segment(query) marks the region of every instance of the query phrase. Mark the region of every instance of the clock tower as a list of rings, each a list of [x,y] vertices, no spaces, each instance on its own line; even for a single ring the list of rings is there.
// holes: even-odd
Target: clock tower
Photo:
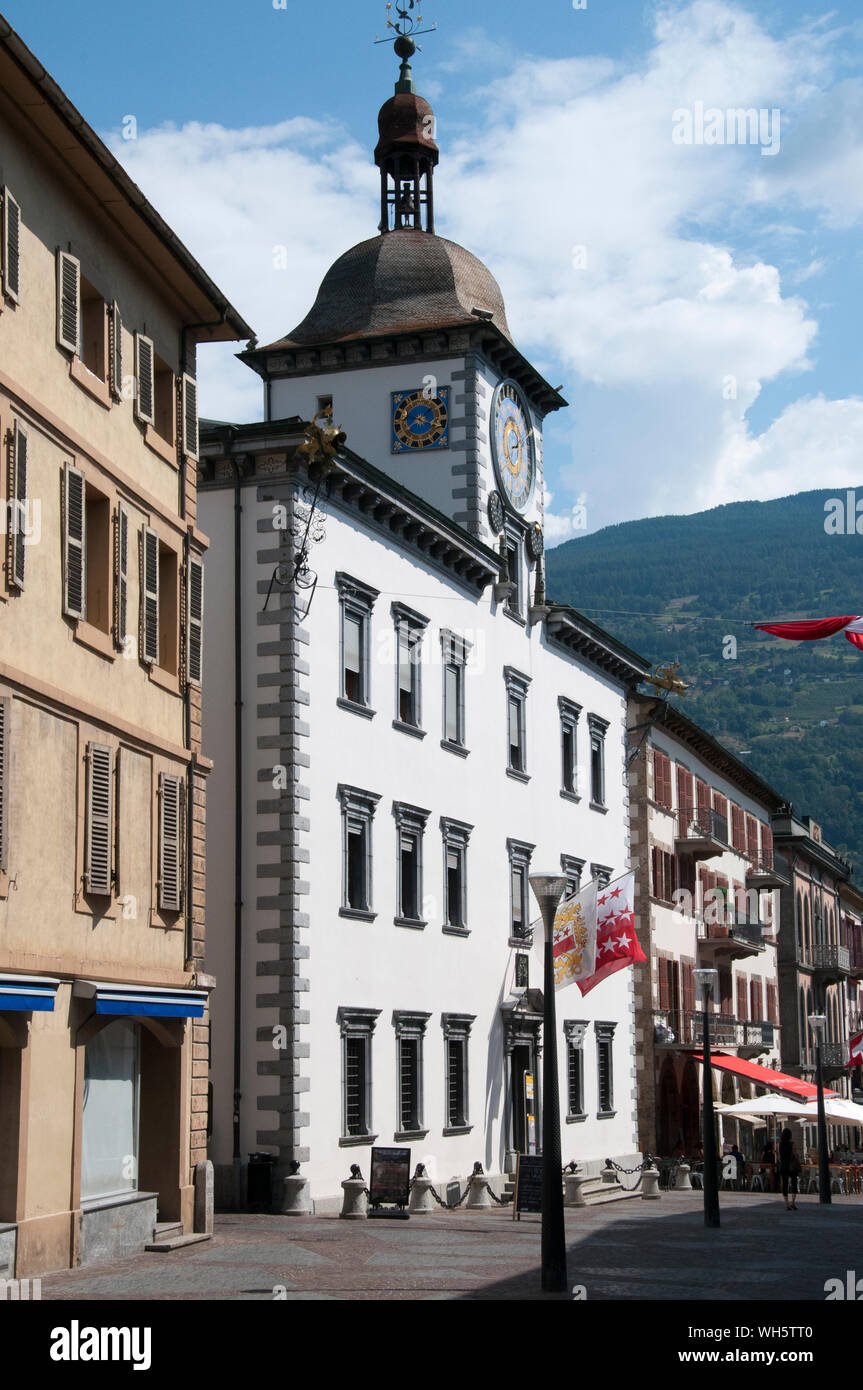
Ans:
[[[394,45],[402,64],[393,96],[380,108],[375,159],[381,178],[379,234],[347,251],[328,269],[308,316],[282,339],[262,347],[253,345],[241,356],[264,380],[266,419],[309,418],[332,403],[334,421],[346,431],[349,448],[490,546],[523,549],[535,559],[542,549],[543,497],[542,428],[545,415],[567,404],[513,344],[501,290],[488,268],[472,253],[435,232],[434,174],[439,160],[433,109],[415,90],[410,61],[417,45],[401,31]]]

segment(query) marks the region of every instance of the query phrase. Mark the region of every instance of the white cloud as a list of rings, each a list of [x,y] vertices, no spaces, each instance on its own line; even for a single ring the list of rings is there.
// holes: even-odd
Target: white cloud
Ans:
[[[568,374],[565,390],[574,404],[570,458],[559,458],[566,435],[555,420],[544,457],[561,506],[546,519],[550,544],[575,534],[570,508],[584,490],[590,497],[589,529],[613,520],[795,490],[817,457],[831,459],[841,486],[858,436],[858,402],[813,397],[793,404],[759,437],[751,436],[745,414],[767,381],[811,370],[818,327],[804,298],[787,292],[822,273],[824,258],[812,237],[813,223],[840,228],[863,218],[863,85],[855,79],[836,80],[846,37],[829,16],[773,37],[753,14],[725,0],[697,0],[656,10],[652,46],[636,70],[605,58],[523,59],[464,108],[443,109],[441,129],[469,130],[469,136],[446,139],[436,187],[437,228],[484,258],[501,282],[515,339],[554,383]],[[264,342],[282,335],[305,317],[326,267],[351,245],[375,234],[378,184],[370,147],[326,120],[308,118],[245,131],[199,124],[141,132],[137,142],[111,141],[117,155]],[[673,111],[698,101],[708,106],[782,109],[782,148],[777,158],[763,159],[757,147],[677,146],[671,140]],[[202,409],[223,419],[260,416],[260,383],[225,348],[201,350]],[[469,31],[451,67],[472,62],[486,37]],[[287,247],[289,270],[274,270],[274,247]],[[760,255],[748,250],[757,227]]]

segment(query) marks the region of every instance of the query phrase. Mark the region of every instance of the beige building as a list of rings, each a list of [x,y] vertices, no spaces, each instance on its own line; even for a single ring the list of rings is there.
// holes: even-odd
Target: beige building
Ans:
[[[204,953],[204,796],[209,763],[200,755],[203,557],[208,542],[196,526],[197,396],[195,362],[197,342],[249,337],[250,331],[6,23],[0,17],[0,398],[2,566],[0,573],[0,1276],[24,1276],[141,1248],[162,1222],[193,1230],[194,1164],[206,1157],[209,981],[202,973]]]

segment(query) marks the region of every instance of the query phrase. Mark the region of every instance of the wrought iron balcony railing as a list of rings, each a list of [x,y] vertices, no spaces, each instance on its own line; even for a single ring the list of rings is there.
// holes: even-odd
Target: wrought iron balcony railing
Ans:
[[[726,817],[722,817],[712,810],[687,807],[677,810],[677,838],[683,840],[711,838],[719,841],[724,845],[728,845],[728,822]]]

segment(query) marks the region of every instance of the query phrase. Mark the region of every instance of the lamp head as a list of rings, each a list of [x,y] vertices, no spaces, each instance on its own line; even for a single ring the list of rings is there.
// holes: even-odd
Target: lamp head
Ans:
[[[808,1023],[816,1041],[820,1043],[827,1025],[827,1020],[826,1015],[820,1014],[813,1014],[808,1017]]]
[[[718,970],[711,968],[701,968],[693,970],[693,976],[696,983],[702,992],[702,996],[706,999],[717,992],[718,986]]]

